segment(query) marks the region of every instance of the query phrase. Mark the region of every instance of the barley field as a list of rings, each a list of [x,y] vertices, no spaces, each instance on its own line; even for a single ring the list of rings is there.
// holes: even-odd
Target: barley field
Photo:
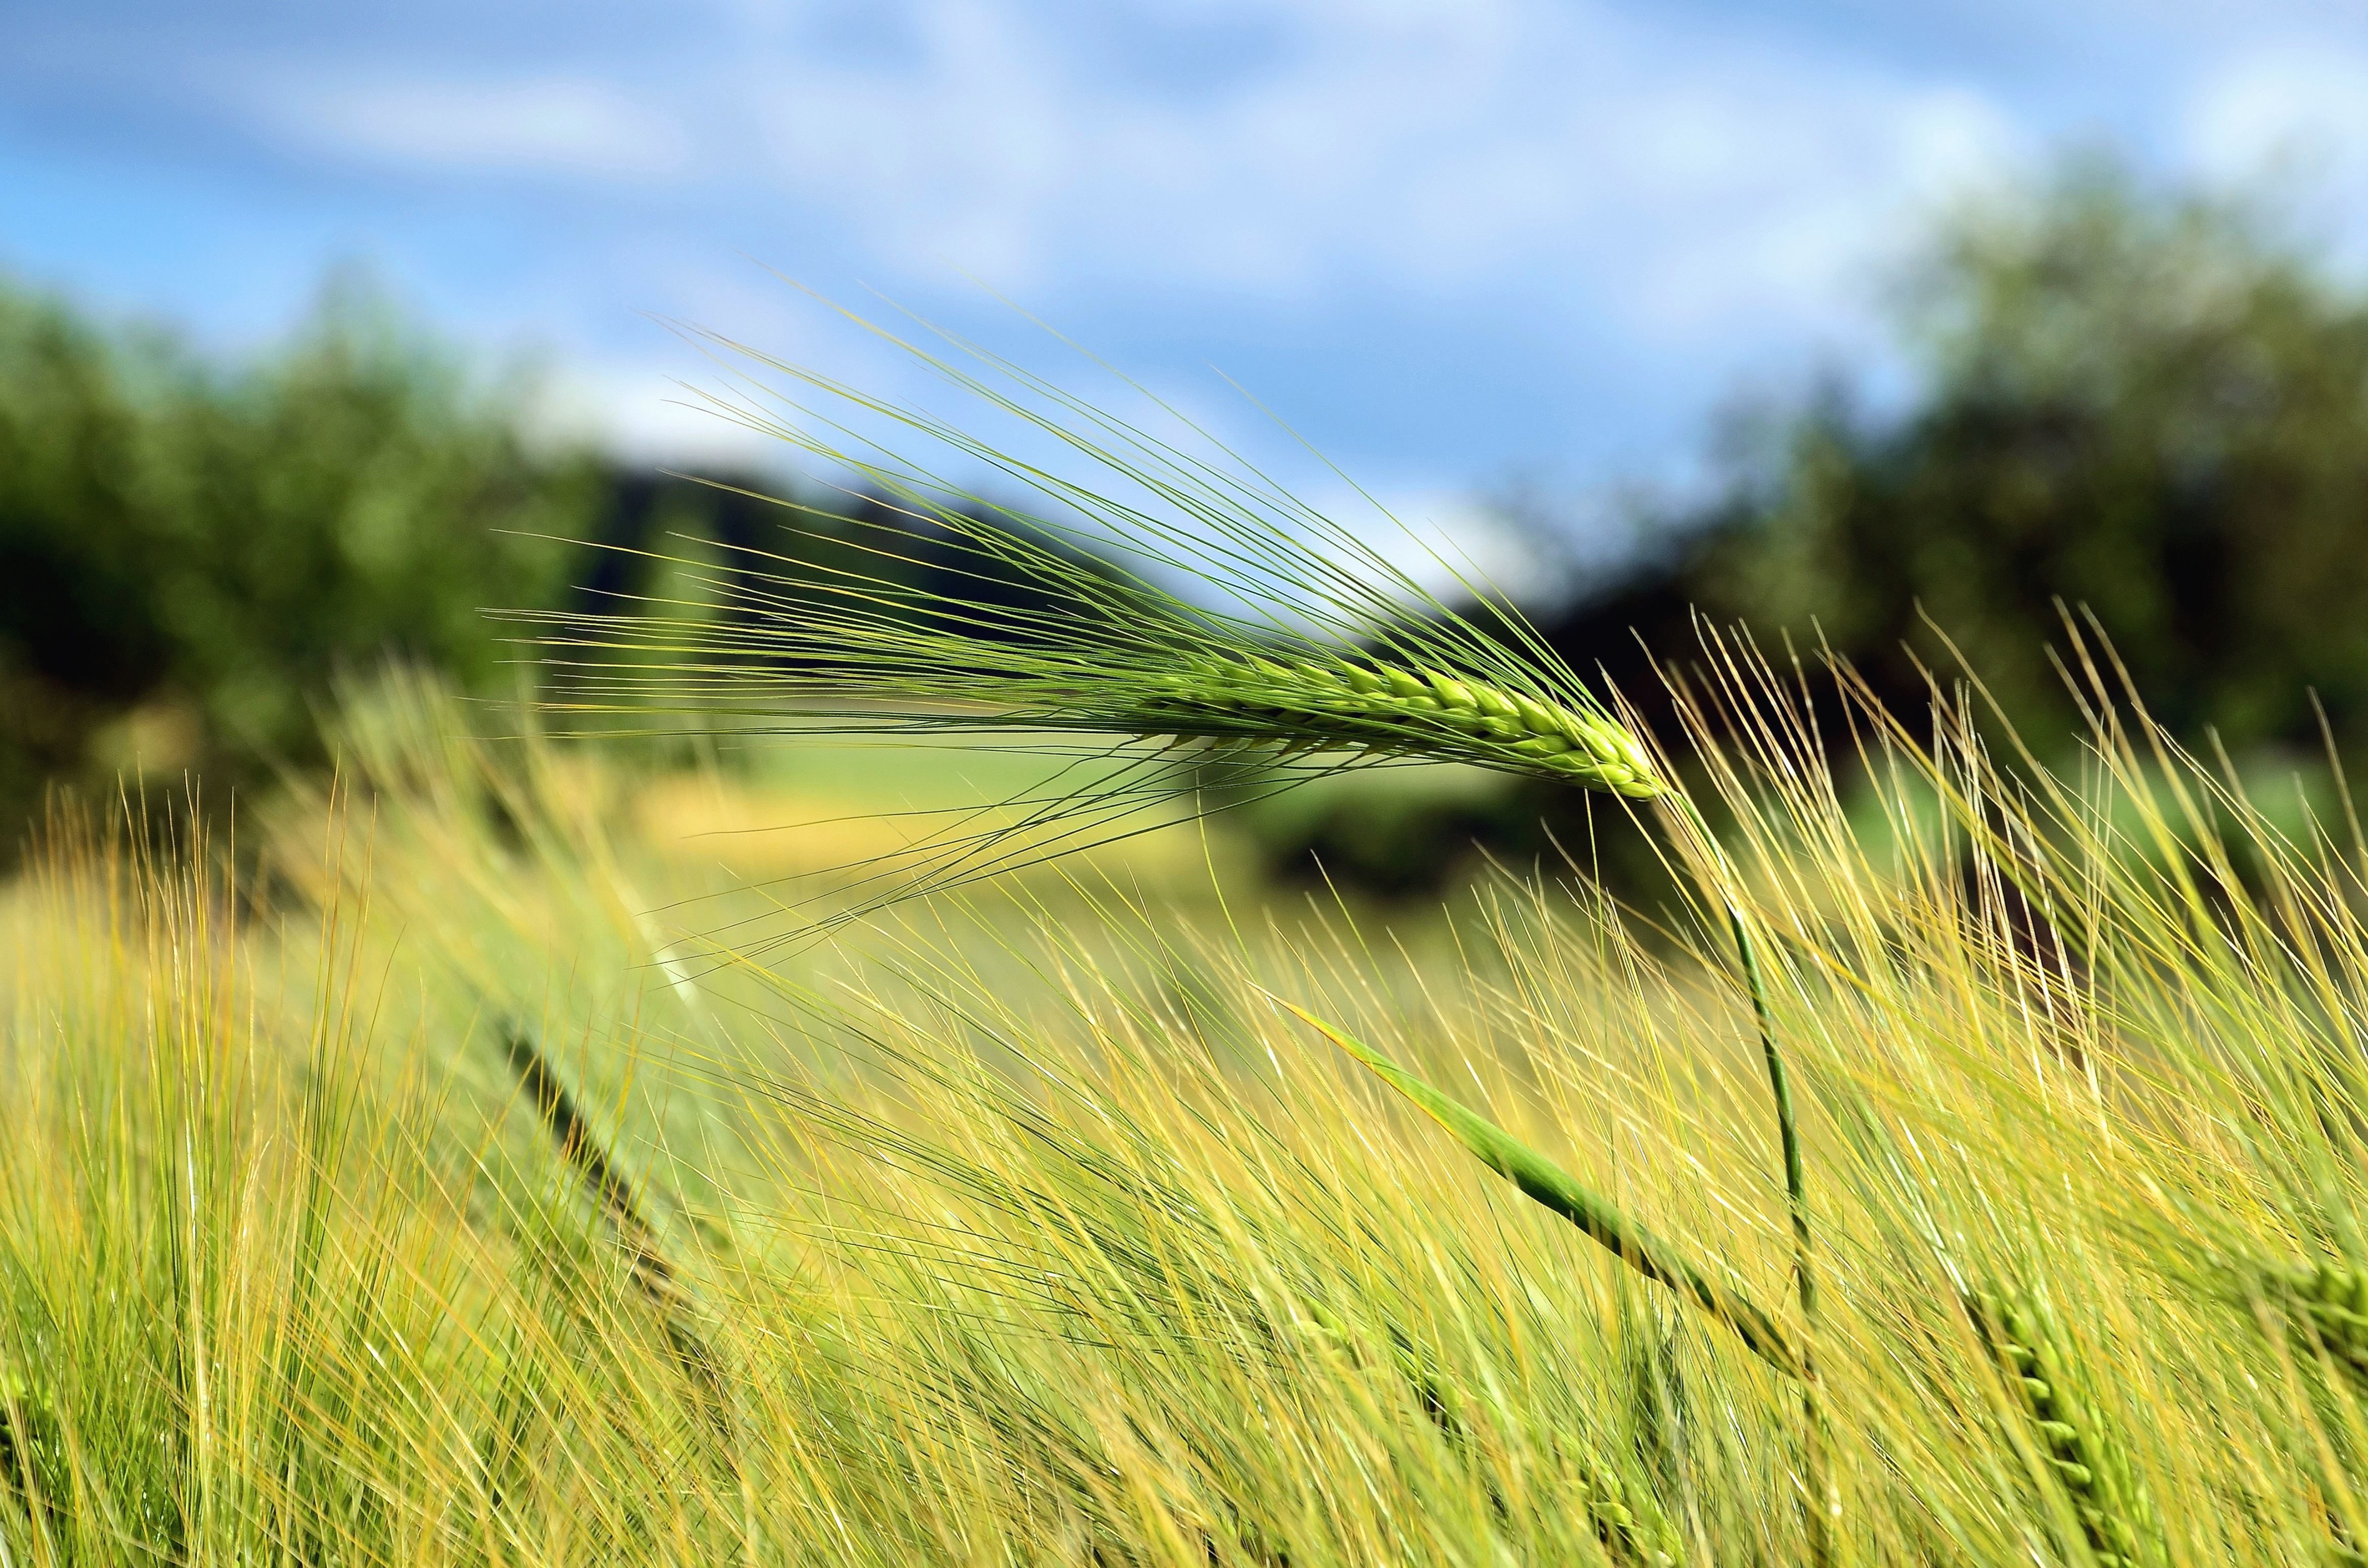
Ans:
[[[208,839],[165,801],[57,813],[6,908],[6,1139],[0,1145],[0,1533],[8,1562],[2281,1563],[2360,1560],[2368,1283],[2362,1267],[2362,846],[2343,819],[2298,836],[2160,737],[2096,674],[2097,728],[2075,774],[1996,755],[1952,707],[1919,738],[1862,711],[1864,767],[1839,780],[1808,745],[1804,680],[1736,653],[1710,672],[1668,752],[1699,759],[1702,811],[1605,795],[1664,835],[1681,891],[1662,907],[1620,907],[1573,863],[1500,873],[1439,911],[1378,911],[1239,887],[1214,830],[1190,823],[817,929],[791,909],[795,854],[734,846],[727,784],[546,740],[487,742],[430,685],[395,681],[353,709],[337,785],[291,793]],[[1346,1042],[1585,1191],[1625,1233],[1573,1224],[1335,1041]],[[1769,1026],[1792,1064],[1809,1230],[1799,1248],[1729,903],[1756,932]],[[1773,1347],[1647,1268],[1664,1256],[1766,1321]],[[669,835],[649,801],[710,801]]]

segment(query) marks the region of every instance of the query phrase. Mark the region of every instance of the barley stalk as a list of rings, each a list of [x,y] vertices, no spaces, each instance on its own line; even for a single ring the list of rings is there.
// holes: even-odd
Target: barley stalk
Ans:
[[[2135,1568],[2157,1558],[2157,1528],[2146,1498],[2098,1409],[2081,1393],[2064,1336],[2036,1303],[2012,1292],[1981,1291],[1969,1296],[1966,1306],[2007,1379],[2010,1396],[2025,1416],[2050,1471],[2070,1506],[2100,1568]]]
[[[1816,1358],[1817,1296],[1804,1160],[1788,1068],[1777,1043],[1759,949],[1743,906],[1731,892],[1722,892],[1731,933],[1741,965],[1760,1044],[1778,1129],[1794,1256],[1794,1278],[1803,1327],[1799,1363],[1804,1420],[1804,1518],[1812,1562],[1821,1566],[1833,1561],[1833,1528],[1840,1522],[1841,1500],[1829,1463],[1830,1422]],[[1732,882],[1736,873],[1699,810],[1684,796],[1674,797],[1680,815],[1691,824],[1717,864],[1718,872]]]

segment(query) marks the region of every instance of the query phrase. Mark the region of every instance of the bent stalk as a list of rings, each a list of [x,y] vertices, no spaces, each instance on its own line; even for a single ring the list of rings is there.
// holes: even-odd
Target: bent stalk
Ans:
[[[1833,1528],[1840,1516],[1840,1498],[1830,1471],[1828,1419],[1815,1356],[1817,1300],[1803,1154],[1787,1066],[1777,1044],[1759,953],[1740,903],[1727,886],[1716,890],[1725,907],[1753,1011],[1776,1115],[1794,1256],[1794,1278],[1802,1323],[1799,1364],[1804,1415],[1804,1519],[1812,1562],[1821,1565],[1833,1561]],[[1730,882],[1735,873],[1700,812],[1685,795],[1672,791],[1671,798],[1718,863],[1718,876]]]

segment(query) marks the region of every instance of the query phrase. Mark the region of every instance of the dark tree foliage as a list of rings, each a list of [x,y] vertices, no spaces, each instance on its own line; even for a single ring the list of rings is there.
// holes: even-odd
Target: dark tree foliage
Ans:
[[[1904,418],[1870,421],[1832,394],[1792,424],[1772,457],[1706,515],[1672,522],[1682,541],[1665,557],[1552,622],[1554,639],[1585,668],[1604,661],[1638,697],[1649,692],[1632,628],[1664,659],[1684,659],[1696,646],[1691,613],[1843,653],[1902,710],[1920,710],[1928,690],[1918,665],[1952,679],[1957,665],[1926,619],[1947,634],[2037,750],[2059,749],[2077,718],[2047,650],[2066,644],[2057,605],[2092,613],[2153,710],[2186,737],[2214,730],[2233,751],[2318,744],[2314,689],[2347,751],[2368,744],[2368,294],[2335,282],[2256,216],[2222,203],[2150,198],[2115,173],[2084,166],[2025,202],[1969,211],[1946,229],[1907,290],[1907,346],[1922,365],[1926,392]]]
[[[334,283],[310,321],[278,355],[227,369],[158,334],[99,328],[65,305],[0,282],[0,862],[10,857],[47,784],[63,780],[104,792],[137,766],[152,789],[198,772],[214,807],[282,767],[323,761],[319,710],[336,677],[396,659],[433,667],[466,689],[514,695],[536,659],[524,629],[487,610],[626,608],[684,587],[680,554],[756,593],[712,592],[716,614],[782,607],[782,589],[754,581],[768,571],[883,574],[927,592],[1026,612],[1042,597],[1016,570],[962,549],[952,534],[892,518],[872,497],[814,497],[806,509],[765,497],[777,482],[746,477],[708,483],[620,469],[586,449],[541,449],[520,434],[523,386],[484,381],[363,287]]]
[[[508,388],[475,386],[454,359],[426,345],[365,290],[336,286],[286,351],[252,367],[224,371],[160,335],[98,330],[57,301],[0,286],[0,807],[20,823],[48,778],[98,783],[134,760],[205,768],[209,790],[253,779],[268,762],[317,756],[314,707],[336,670],[395,654],[433,664],[474,686],[494,680],[505,648],[480,606],[552,601],[599,502],[603,473],[582,454],[538,455],[518,437]]]
[[[576,613],[696,615],[757,624],[796,615],[801,603],[838,609],[836,593],[818,593],[814,585],[863,583],[943,607],[965,607],[971,629],[986,637],[1026,638],[1031,617],[1074,615],[1076,607],[1053,599],[1032,573],[996,553],[1000,544],[1052,554],[1116,585],[1120,569],[1052,530],[1020,526],[977,508],[961,513],[975,528],[960,530],[879,495],[822,492],[802,494],[759,476],[616,474],[592,553],[568,598]]]

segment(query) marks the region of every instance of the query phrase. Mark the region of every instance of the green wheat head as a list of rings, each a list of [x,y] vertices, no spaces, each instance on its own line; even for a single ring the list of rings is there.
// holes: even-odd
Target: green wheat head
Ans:
[[[1152,674],[1152,700],[1122,721],[1141,733],[1261,739],[1436,757],[1551,777],[1567,783],[1645,799],[1666,790],[1634,737],[1611,719],[1482,681],[1349,660],[1286,665],[1252,653],[1237,658],[1191,656],[1174,670]]]
[[[1799,1353],[1764,1311],[1736,1291],[1714,1281],[1682,1253],[1568,1175],[1553,1162],[1362,1042],[1296,1005],[1278,998],[1283,1006],[1372,1071],[1454,1135],[1477,1158],[1536,1202],[1568,1221],[1634,1270],[1690,1301],[1728,1328],[1758,1357],[1784,1376],[1801,1377]]]
[[[1275,635],[1167,600],[1144,584],[1127,589],[1074,579],[1061,558],[996,540],[996,548],[1037,566],[1048,598],[1074,597],[1076,611],[1058,626],[968,627],[991,612],[819,577],[794,581],[811,602],[801,614],[739,622],[724,630],[672,625],[660,616],[631,628],[611,618],[571,618],[552,643],[617,651],[629,631],[644,663],[638,675],[611,666],[580,674],[568,704],[583,710],[627,700],[806,722],[815,729],[1067,733],[1111,738],[1167,738],[1265,750],[1267,762],[1314,753],[1458,762],[1645,800],[1668,790],[1638,740],[1577,686],[1479,641],[1432,626],[1340,626],[1334,634]],[[1150,620],[1151,633],[1122,630]]]
[[[2337,1261],[2296,1266],[2275,1265],[2260,1267],[2258,1285],[2268,1301],[2283,1311],[2290,1332],[2305,1353],[2324,1352],[2342,1371],[2363,1387],[2368,1387],[2368,1272]]]
[[[2030,1434],[2078,1522],[2087,1544],[2100,1568],[2135,1568],[2158,1561],[2157,1530],[2148,1501],[2100,1411],[2084,1396],[2066,1338],[2041,1305],[2015,1292],[1980,1291],[1968,1298],[1967,1308],[2007,1379],[2012,1399],[2027,1418]]]

